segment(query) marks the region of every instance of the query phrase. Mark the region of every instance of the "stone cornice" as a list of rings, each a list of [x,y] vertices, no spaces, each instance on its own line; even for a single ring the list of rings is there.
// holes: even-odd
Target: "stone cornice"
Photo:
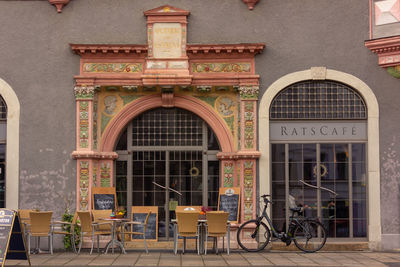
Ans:
[[[126,45],[122,44],[70,44],[71,48],[72,48],[73,52],[79,55],[90,54],[143,54],[147,53],[147,45],[143,45],[127,44]]]
[[[104,152],[86,151],[73,151],[71,155],[73,159],[114,159],[118,158],[118,154],[115,152]]]
[[[240,53],[238,54],[246,53],[250,53],[254,55],[262,52],[266,45],[262,43],[250,43],[248,44],[188,44],[186,49],[187,53],[195,54],[200,53],[208,54],[209,53],[223,54]],[[70,44],[71,48],[73,52],[79,55],[90,54],[140,54],[147,53],[148,50],[147,45],[123,44]]]
[[[370,49],[373,53],[377,54],[379,58],[378,63],[381,67],[386,68],[389,74],[396,78],[400,78],[400,36],[392,36],[394,37],[381,38],[379,39],[369,40],[365,42],[365,46]]]
[[[258,151],[238,151],[240,152],[233,153],[229,153],[221,152],[217,153],[217,158],[220,159],[230,159],[234,160],[245,159],[258,159],[261,155],[262,154]]]
[[[187,47],[187,53],[195,54],[200,53],[208,54],[209,53],[214,53],[218,54],[223,53],[227,53],[229,54],[234,52],[239,53],[246,53],[244,52],[250,53],[254,55],[262,52],[265,46],[265,44],[261,43],[250,43],[248,44],[188,44]]]

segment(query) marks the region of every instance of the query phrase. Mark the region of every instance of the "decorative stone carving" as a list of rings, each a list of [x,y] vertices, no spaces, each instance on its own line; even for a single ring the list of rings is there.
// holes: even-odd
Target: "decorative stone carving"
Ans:
[[[74,91],[76,99],[92,99],[94,95],[94,94],[98,87],[96,86],[88,86],[82,85],[84,86],[75,86]]]
[[[256,99],[258,98],[259,90],[259,86],[240,86],[239,90],[240,96],[241,98],[248,99]]]
[[[136,85],[129,85],[125,86],[122,86],[123,90],[127,91],[128,92],[138,92],[138,86]]]
[[[325,80],[326,78],[326,67],[311,67],[311,76],[313,80]]]
[[[205,85],[203,86],[197,86],[197,90],[200,92],[210,92],[212,87],[213,86]]]
[[[69,3],[70,0],[49,0],[49,3],[53,5],[55,5],[56,8],[58,13],[61,13],[62,12],[62,8]]]
[[[249,10],[253,10],[255,5],[257,4],[259,0],[243,0],[244,3],[247,4]]]

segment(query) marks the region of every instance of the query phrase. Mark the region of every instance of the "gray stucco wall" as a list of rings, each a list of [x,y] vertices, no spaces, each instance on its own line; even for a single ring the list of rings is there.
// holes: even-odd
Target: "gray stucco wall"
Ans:
[[[400,191],[400,162],[398,156],[400,152],[400,134],[399,117],[400,81],[390,76],[379,66],[377,57],[364,46],[364,40],[369,39],[369,5],[367,0],[300,0],[261,0],[251,12],[241,0],[161,0],[72,0],[59,15],[47,1],[0,1],[0,77],[14,89],[21,103],[20,146],[20,208],[55,209],[58,216],[65,208],[64,199],[70,193],[75,194],[76,182],[76,162],[69,156],[75,148],[75,101],[73,93],[74,81],[73,77],[79,73],[79,57],[71,52],[69,43],[111,43],[146,44],[146,20],[142,12],[167,4],[190,11],[188,30],[188,43],[239,43],[262,42],[267,44],[264,52],[256,57],[256,71],[260,76],[260,97],[273,82],[286,74],[307,69],[313,66],[322,66],[354,75],[363,81],[374,91],[380,107],[380,134],[382,231],[392,243],[400,242]]]

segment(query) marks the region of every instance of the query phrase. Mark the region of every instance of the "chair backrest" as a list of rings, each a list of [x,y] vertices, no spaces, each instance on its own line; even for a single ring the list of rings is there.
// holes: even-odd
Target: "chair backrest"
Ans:
[[[229,214],[228,212],[218,211],[211,211],[206,213],[207,222],[208,230],[209,233],[217,233],[221,234],[222,233],[226,233],[227,229],[227,225]]]
[[[30,212],[36,211],[33,209],[19,209],[18,212],[19,218],[21,222],[28,222],[30,219]]]
[[[175,212],[192,211],[196,211],[200,212],[202,210],[202,206],[176,206],[175,211]]]
[[[41,211],[43,212],[37,211],[31,211],[30,214],[30,231],[32,234],[43,233],[49,233],[51,229],[51,220],[53,212],[51,211]]]
[[[111,215],[112,211],[111,209],[107,210],[92,210],[93,220],[95,222],[102,222],[101,218],[102,219],[107,218],[110,218],[110,213]],[[110,230],[110,225],[99,225],[98,228],[100,230]]]
[[[92,223],[91,212],[89,211],[77,211],[78,216],[80,220],[81,226],[81,231],[84,232],[91,232],[92,230]]]
[[[199,218],[200,212],[196,211],[186,211],[182,212],[176,212],[177,221],[178,225],[178,229],[179,233],[196,233],[197,231],[198,220]]]
[[[147,227],[148,222],[151,214],[153,212],[149,211],[146,217],[144,224],[144,233],[146,233]]]

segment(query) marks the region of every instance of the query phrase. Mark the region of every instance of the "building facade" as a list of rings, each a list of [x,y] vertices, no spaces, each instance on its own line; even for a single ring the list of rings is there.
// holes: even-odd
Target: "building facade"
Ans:
[[[59,216],[67,208],[85,210],[91,207],[91,191],[93,187],[116,187],[119,206],[159,206],[159,238],[169,240],[173,204],[217,207],[219,187],[241,187],[240,222],[250,219],[257,215],[260,194],[271,194],[275,204],[269,212],[278,228],[287,226],[289,201],[293,196],[299,204],[308,206],[307,214],[320,217],[328,232],[329,240],[346,243],[357,241],[372,249],[395,249],[400,247],[399,180],[397,112],[399,108],[395,100],[400,86],[400,0],[314,1],[252,1],[234,0],[212,1],[155,0],[151,1],[72,0],[73,1],[0,1],[1,39],[0,66],[1,124],[0,131],[2,195],[0,201],[7,208],[34,208],[54,210]],[[162,187],[175,189],[180,195]]]

